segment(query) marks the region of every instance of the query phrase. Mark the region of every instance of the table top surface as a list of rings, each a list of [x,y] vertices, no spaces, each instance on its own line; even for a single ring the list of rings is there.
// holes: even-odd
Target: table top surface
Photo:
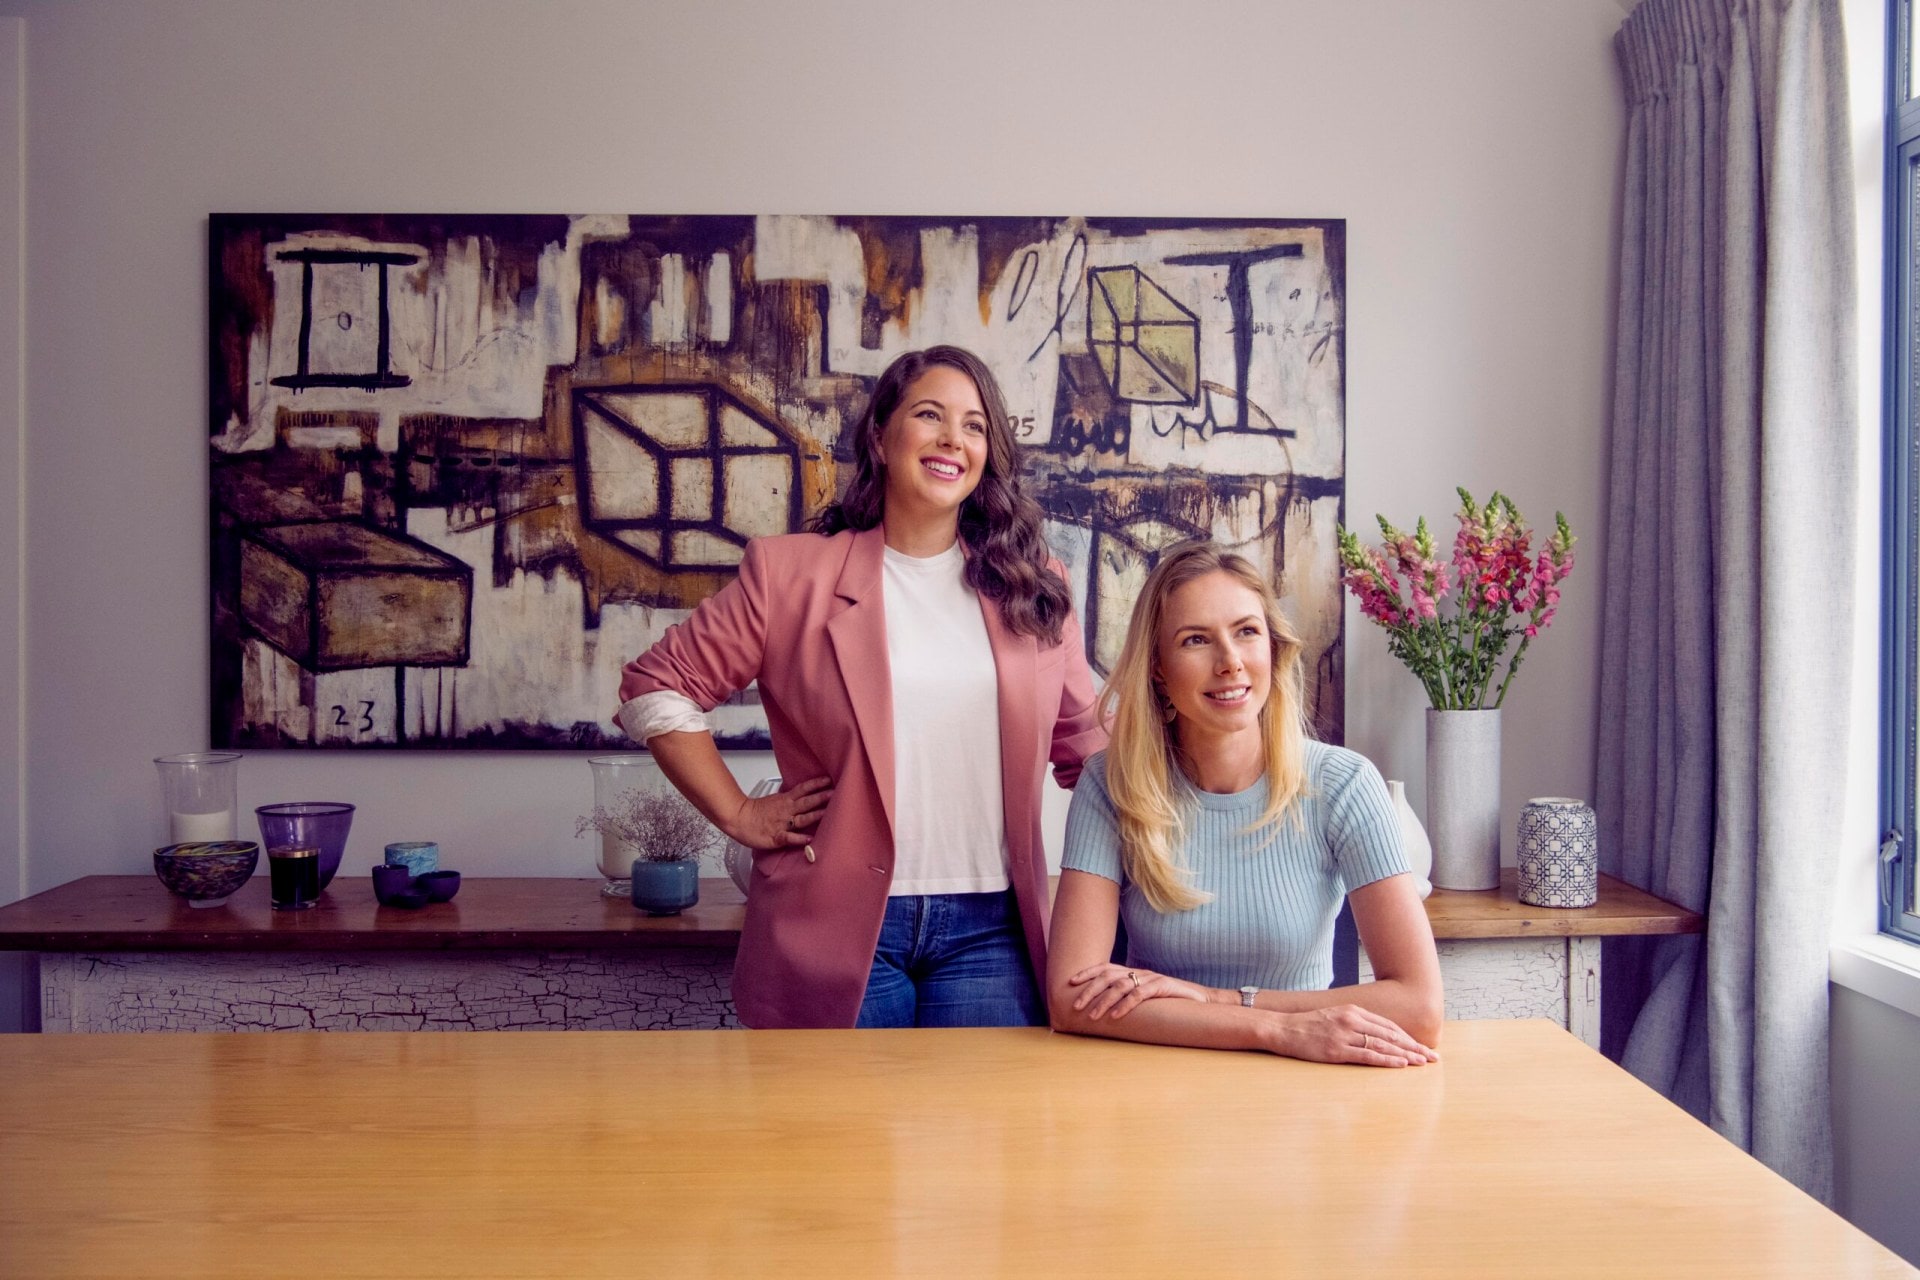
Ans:
[[[88,876],[0,908],[0,949],[56,952],[406,950],[596,947],[637,948],[734,946],[744,919],[744,899],[730,879],[702,878],[698,905],[672,917],[649,917],[624,900],[600,896],[601,880],[522,877],[468,877],[454,901],[411,911],[377,906],[366,873],[339,875],[312,910],[276,913],[269,905],[265,875],[257,875],[221,907],[192,908],[150,876]],[[1425,904],[1437,938],[1557,937],[1699,932],[1702,917],[1604,875],[1595,907],[1559,910],[1522,905],[1515,896],[1515,872],[1506,870],[1501,889],[1478,892],[1436,890]]]
[[[367,951],[591,947],[729,947],[737,945],[745,900],[729,878],[702,878],[698,904],[674,916],[650,917],[627,900],[602,896],[600,879],[465,877],[454,900],[409,911],[377,904],[369,874],[339,874],[310,910],[273,911],[264,874],[257,874],[221,906],[197,909],[171,893],[154,876],[88,876],[0,909],[0,949],[70,952],[184,951]]]
[[[1385,1071],[1076,1038],[1037,1029],[755,1032],[10,1036],[0,1049],[0,1274],[18,1278],[74,1274],[238,1276],[1171,1275],[1670,1276],[1914,1276],[1895,1256],[1550,1023],[1448,1023],[1437,1066]]]
[[[1518,871],[1510,866],[1502,871],[1499,890],[1471,891],[1435,889],[1425,903],[1437,939],[1648,935],[1698,933],[1704,930],[1704,917],[1607,875],[1598,876],[1598,899],[1592,907],[1559,909],[1530,906],[1517,900]]]

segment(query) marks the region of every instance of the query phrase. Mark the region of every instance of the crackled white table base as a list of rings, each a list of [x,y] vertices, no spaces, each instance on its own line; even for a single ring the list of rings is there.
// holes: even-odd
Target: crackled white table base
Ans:
[[[739,1026],[729,995],[732,952],[699,950],[635,952],[555,951],[352,954],[153,953],[43,954],[41,959],[42,1030],[83,1032],[331,1030],[579,1030],[712,1029]]]
[[[1600,1034],[1600,937],[1534,937],[1530,938],[1443,939],[1436,942],[1445,988],[1445,1016],[1450,1020],[1547,1018],[1597,1048]],[[1372,979],[1372,968],[1363,947],[1358,955],[1361,981]]]

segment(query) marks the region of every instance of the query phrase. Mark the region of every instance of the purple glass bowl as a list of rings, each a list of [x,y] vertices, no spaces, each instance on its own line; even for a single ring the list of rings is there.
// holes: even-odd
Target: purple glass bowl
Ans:
[[[455,870],[435,870],[419,876],[415,882],[418,889],[426,894],[429,901],[436,903],[450,901],[458,892],[461,882],[461,874]]]
[[[320,889],[325,889],[337,871],[342,860],[355,807],[351,804],[338,802],[288,802],[259,806],[256,811],[265,851],[297,847],[317,847],[319,851]]]

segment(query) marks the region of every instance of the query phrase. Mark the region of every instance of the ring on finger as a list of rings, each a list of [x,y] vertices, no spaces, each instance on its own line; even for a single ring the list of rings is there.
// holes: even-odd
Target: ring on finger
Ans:
[[[1371,1035],[1363,1035],[1363,1050],[1371,1051]]]
[[[1138,973],[1130,970],[1127,975],[1131,981],[1134,989],[1138,989],[1140,985],[1140,979]]]

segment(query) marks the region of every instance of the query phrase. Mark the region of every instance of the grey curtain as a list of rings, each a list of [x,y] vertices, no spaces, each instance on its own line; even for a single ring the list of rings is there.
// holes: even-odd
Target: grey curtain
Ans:
[[[1630,1070],[1818,1198],[1830,1199],[1832,1166],[1828,1103],[1827,939],[1846,746],[1857,435],[1853,213],[1840,0],[1648,0],[1631,13],[1616,39],[1628,106],[1602,646],[1602,691],[1596,788],[1604,870],[1707,915],[1705,936],[1610,944],[1604,983],[1605,1047]]]

